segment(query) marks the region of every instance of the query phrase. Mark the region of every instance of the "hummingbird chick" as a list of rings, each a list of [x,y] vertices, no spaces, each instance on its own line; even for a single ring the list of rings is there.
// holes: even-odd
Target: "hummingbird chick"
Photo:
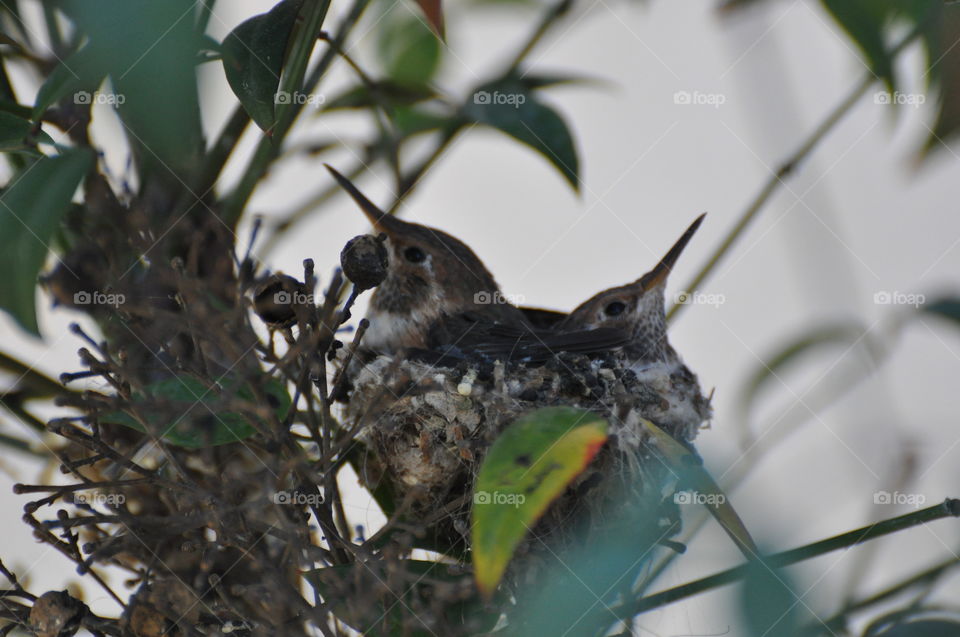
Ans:
[[[560,352],[604,351],[626,342],[626,334],[617,328],[578,329],[561,332],[534,328],[518,308],[506,300],[493,276],[473,250],[460,240],[440,230],[401,220],[382,211],[336,170],[326,166],[336,181],[354,200],[378,232],[385,234],[389,266],[385,277],[371,295],[367,317],[371,325],[363,338],[362,348],[370,353],[391,355],[404,352],[442,366],[450,366],[470,356],[526,362],[543,361]]]
[[[705,213],[697,217],[661,260],[652,269],[634,282],[601,291],[574,309],[558,326],[558,330],[579,330],[591,328],[611,328],[621,330],[630,336],[620,352],[624,367],[630,370],[644,383],[656,389],[665,399],[661,414],[650,414],[652,420],[662,425],[677,426],[686,423],[687,437],[692,439],[691,423],[699,423],[709,419],[711,412],[709,400],[703,396],[697,377],[684,363],[668,340],[665,307],[665,294],[666,282],[680,255],[703,221]]]

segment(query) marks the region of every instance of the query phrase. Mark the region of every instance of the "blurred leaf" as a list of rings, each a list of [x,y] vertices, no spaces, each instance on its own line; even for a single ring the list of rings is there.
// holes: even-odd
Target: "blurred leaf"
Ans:
[[[742,392],[740,401],[744,415],[748,414],[759,393],[792,363],[810,351],[825,346],[849,346],[862,336],[862,329],[856,325],[835,325],[814,329],[789,343],[770,357],[765,359],[748,380]]]
[[[380,29],[377,49],[381,65],[388,77],[396,84],[419,87],[427,85],[436,73],[441,59],[441,45],[435,34],[423,20],[403,6],[391,9],[383,20]]]
[[[138,413],[145,414],[154,433],[171,443],[188,448],[201,448],[221,445],[239,441],[254,435],[258,429],[250,423],[248,415],[229,410],[231,400],[255,401],[254,393],[249,385],[240,385],[238,379],[229,377],[221,380],[218,388],[209,388],[204,382],[190,375],[182,374],[155,382],[148,386],[148,395],[134,394],[133,401],[137,406]],[[272,409],[279,419],[284,418],[292,402],[283,382],[271,377],[264,385]],[[133,415],[123,412],[113,412],[100,417],[101,421],[115,423],[145,432],[143,425]]]
[[[945,297],[920,305],[919,312],[933,314],[960,324],[960,298],[952,297]]]
[[[32,148],[32,146],[26,142],[27,137],[33,127],[33,123],[27,120],[5,112],[0,112],[0,152],[8,152],[12,151]]]
[[[721,13],[732,13],[737,10],[749,7],[758,3],[761,0],[721,0],[718,9]]]
[[[584,75],[566,74],[561,73],[555,74],[548,74],[526,73],[518,80],[526,86],[528,90],[535,90],[559,85],[572,84],[605,84],[606,82],[599,78]]]
[[[742,615],[748,630],[746,634],[752,637],[769,637],[773,635],[780,637],[795,637],[802,634],[802,625],[805,620],[816,620],[801,602],[803,598],[794,592],[790,579],[785,571],[776,569],[762,561],[758,560],[749,563],[741,589],[740,602]]]
[[[63,214],[69,209],[72,197],[84,176],[93,166],[94,155],[86,149],[74,149],[55,157],[43,157],[30,164],[11,180],[10,184],[0,197],[0,271],[5,272],[6,282],[0,288],[0,307],[11,314],[22,327],[33,334],[39,336],[35,310],[35,296],[38,274],[49,250],[49,244]]]
[[[46,110],[72,93],[75,97],[83,91],[92,95],[102,82],[105,74],[102,69],[98,69],[90,47],[85,47],[67,57],[58,63],[46,78],[38,92],[32,113],[32,119],[38,120]]]
[[[195,5],[194,0],[98,0],[95,12],[87,0],[58,0],[58,6],[89,39],[85,48],[89,50],[91,65],[99,74],[110,75],[117,99],[118,111],[140,167],[144,173],[170,180],[183,179],[200,165],[204,144],[200,116],[196,69],[198,54],[203,41],[194,21]]]
[[[522,82],[515,79],[506,80],[478,87],[463,109],[463,114],[469,121],[487,125],[497,129],[524,143],[542,154],[556,167],[575,190],[579,192],[579,160],[569,128],[560,115],[550,107],[538,101],[535,93],[527,89]]]
[[[392,107],[414,104],[437,96],[436,92],[427,86],[414,86],[398,83],[388,80],[372,82],[372,87],[363,84],[350,88],[327,101],[324,106],[325,111],[354,108],[369,108],[380,104]]]
[[[945,619],[924,619],[902,623],[898,623],[880,632],[867,631],[863,637],[957,637],[960,633],[960,621],[953,621]]]
[[[48,377],[30,365],[19,360],[5,353],[0,352],[0,368],[17,378],[13,389],[27,392],[29,398],[49,398],[66,393],[69,393],[62,384]]]
[[[222,47],[224,70],[230,87],[252,119],[263,131],[269,131],[275,123],[275,106],[285,53],[303,0],[283,0],[270,11],[253,17],[238,25],[224,40]]]
[[[698,500],[702,500],[703,504],[741,551],[750,560],[759,557],[759,550],[747,528],[723,491],[704,467],[699,457],[650,421],[641,418],[641,424],[652,436],[652,440],[670,467],[679,474],[682,487],[695,490],[699,495]]]
[[[437,115],[415,107],[396,107],[393,112],[393,121],[401,137],[407,137],[426,132],[453,126],[455,122],[450,116]]]
[[[442,0],[416,0],[429,25],[438,38],[444,38],[444,22],[442,6]]]
[[[895,84],[891,53],[885,41],[885,30],[892,16],[891,0],[822,0],[823,5],[854,42],[858,45],[866,58],[867,63],[872,72],[885,82],[889,91],[893,92]]]
[[[925,41],[928,49],[929,85],[935,90],[938,97],[939,107],[933,129],[921,152],[921,156],[926,156],[931,149],[942,148],[947,141],[955,138],[960,128],[960,47],[955,45],[960,38],[960,5],[942,5],[937,3],[938,17],[933,23]]]
[[[523,417],[506,428],[491,447],[481,467],[474,490],[472,545],[476,581],[481,592],[489,598],[496,588],[517,545],[554,500],[562,493],[570,482],[585,469],[606,440],[607,422],[591,412],[567,407],[550,407],[537,410]]]

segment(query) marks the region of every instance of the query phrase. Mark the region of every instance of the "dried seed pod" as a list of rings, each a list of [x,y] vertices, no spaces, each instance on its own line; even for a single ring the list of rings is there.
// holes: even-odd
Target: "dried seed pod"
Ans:
[[[361,290],[366,290],[375,287],[381,283],[387,275],[388,261],[388,255],[384,243],[385,236],[359,235],[347,242],[340,255],[341,265],[344,273],[350,281]]]

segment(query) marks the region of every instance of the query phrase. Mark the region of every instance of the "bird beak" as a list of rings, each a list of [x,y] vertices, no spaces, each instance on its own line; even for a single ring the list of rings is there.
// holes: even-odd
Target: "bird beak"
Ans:
[[[383,211],[372,202],[348,179],[328,164],[323,164],[338,183],[351,197],[370,221],[376,231],[385,233],[390,237],[401,231],[406,223]]]
[[[706,214],[706,212],[698,216],[655,267],[650,271],[637,280],[644,292],[664,284],[682,252],[701,224]]]

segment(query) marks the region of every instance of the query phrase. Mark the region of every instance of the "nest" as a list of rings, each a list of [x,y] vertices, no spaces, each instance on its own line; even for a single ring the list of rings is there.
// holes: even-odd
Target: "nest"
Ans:
[[[636,372],[619,352],[612,352],[601,358],[560,353],[542,366],[531,367],[499,361],[465,361],[453,368],[438,368],[416,360],[379,356],[356,370],[345,417],[368,448],[360,476],[372,490],[387,483],[394,494],[406,500],[416,520],[429,523],[443,513],[448,513],[459,536],[468,538],[467,510],[472,486],[486,451],[503,429],[528,411],[547,406],[564,405],[590,410],[609,422],[609,442],[589,467],[550,510],[535,532],[545,536],[581,517],[583,509],[594,515],[611,499],[622,498],[625,490],[658,504],[670,486],[671,474],[654,455],[640,419],[649,419],[681,443],[690,446],[711,413],[709,401],[702,395],[695,375],[683,365],[656,364]]]

